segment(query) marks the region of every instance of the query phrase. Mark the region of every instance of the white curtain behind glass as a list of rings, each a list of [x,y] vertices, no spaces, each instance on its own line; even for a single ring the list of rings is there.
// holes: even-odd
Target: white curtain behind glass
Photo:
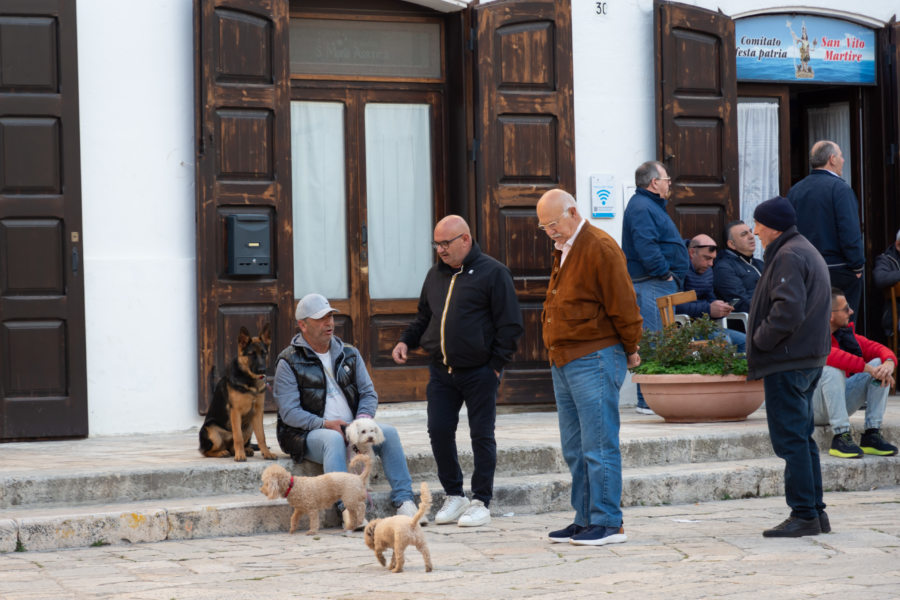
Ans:
[[[829,140],[835,142],[841,149],[845,164],[842,174],[843,179],[851,185],[851,178],[852,150],[850,140],[850,108],[848,102],[832,103],[823,107],[808,108],[807,112],[809,136],[808,143],[808,149],[818,140]]]
[[[333,299],[348,298],[344,129],[344,106],[339,102],[291,102],[292,188],[294,268],[294,294],[297,299],[308,293],[315,292]]]
[[[433,197],[432,193],[431,148],[428,105],[370,103],[365,108],[365,118],[368,238],[369,292],[371,299],[398,298],[418,298],[425,274],[433,262],[431,243]]]
[[[754,209],[762,202],[779,194],[779,106],[778,99],[740,98],[738,102],[738,146],[740,193],[740,211],[741,219],[752,228]],[[762,259],[763,251],[761,244],[757,244],[755,255]]]

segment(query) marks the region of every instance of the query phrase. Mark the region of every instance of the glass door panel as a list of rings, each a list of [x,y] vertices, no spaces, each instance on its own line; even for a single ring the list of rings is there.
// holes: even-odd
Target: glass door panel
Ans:
[[[850,102],[838,102],[820,106],[807,108],[808,126],[808,149],[818,140],[829,140],[834,142],[840,147],[845,163],[842,173],[842,177],[848,184],[852,186],[852,168],[853,162],[850,125]]]
[[[297,299],[311,292],[318,292],[331,299],[349,298],[347,244],[347,216],[345,138],[345,104],[337,102],[291,101],[292,186],[294,271],[294,294]]]
[[[417,298],[425,275],[432,263],[433,257],[430,246],[433,215],[434,191],[432,177],[432,159],[430,109],[428,104],[404,104],[370,103],[365,106],[364,117],[365,123],[366,207],[368,230],[368,268],[369,296],[371,300],[394,298]]]
[[[779,128],[779,100],[774,98],[738,98],[738,147],[741,219],[752,227],[754,209],[762,202],[779,194],[780,167]],[[762,259],[763,248],[758,243],[755,255]]]

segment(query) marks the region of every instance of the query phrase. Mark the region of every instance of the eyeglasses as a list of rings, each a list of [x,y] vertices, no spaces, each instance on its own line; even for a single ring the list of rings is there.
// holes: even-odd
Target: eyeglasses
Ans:
[[[439,248],[443,250],[447,250],[452,243],[456,240],[462,237],[466,233],[462,233],[449,240],[442,241],[432,242],[432,247],[436,250]]]
[[[560,216],[557,220],[551,222],[546,224],[538,224],[538,230],[545,231],[550,228],[555,228],[561,220],[569,215],[569,211],[567,208]]]
[[[668,181],[667,182],[671,180],[671,177],[667,177],[657,177],[653,179],[664,181]]]
[[[841,308],[831,310],[833,311],[831,312],[842,312],[849,313],[851,309],[850,310],[849,304]]]
[[[708,249],[712,251],[717,251],[717,245],[695,245],[697,246],[692,246],[689,248],[694,249]]]

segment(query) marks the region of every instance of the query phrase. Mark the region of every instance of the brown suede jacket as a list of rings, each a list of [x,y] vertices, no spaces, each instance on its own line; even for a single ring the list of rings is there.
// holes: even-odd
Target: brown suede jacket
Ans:
[[[634,289],[627,271],[624,253],[612,237],[585,222],[568,254],[564,265],[560,268],[561,252],[556,251],[542,316],[543,338],[545,346],[548,350],[551,364],[560,367],[578,358],[621,342],[627,355],[635,352],[642,335],[642,320],[636,301]]]

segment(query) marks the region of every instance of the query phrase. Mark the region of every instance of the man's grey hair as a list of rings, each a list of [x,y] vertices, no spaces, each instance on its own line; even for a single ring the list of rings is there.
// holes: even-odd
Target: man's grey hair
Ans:
[[[900,241],[900,230],[898,230],[896,236],[895,241]]]
[[[810,154],[810,164],[811,168],[817,169],[825,166],[828,162],[831,156],[838,154],[839,147],[836,143],[829,141],[823,141],[813,145]]]
[[[639,166],[635,172],[635,183],[637,187],[643,188],[647,188],[650,184],[652,180],[660,176],[660,169],[666,170],[665,169],[664,165],[657,161],[647,161]]]

